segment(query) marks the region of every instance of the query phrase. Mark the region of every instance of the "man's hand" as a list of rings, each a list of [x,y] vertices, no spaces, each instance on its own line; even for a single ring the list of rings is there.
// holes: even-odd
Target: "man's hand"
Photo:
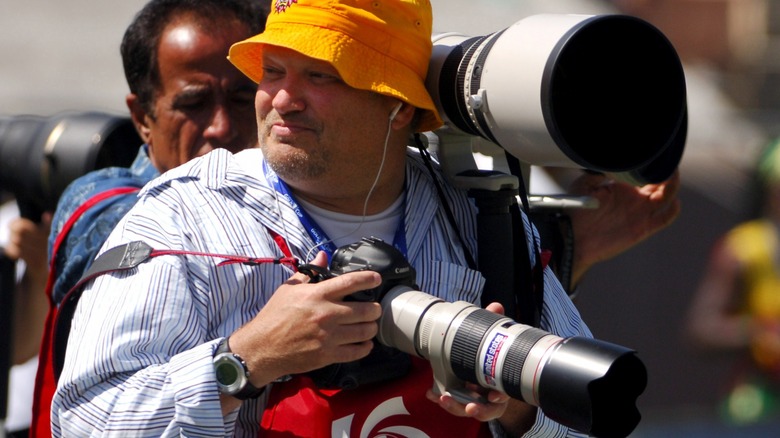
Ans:
[[[512,436],[520,436],[531,428],[535,420],[536,408],[518,400],[511,399],[508,395],[498,391],[488,391],[476,385],[468,383],[466,388],[484,396],[488,403],[471,402],[466,404],[460,403],[449,394],[437,395],[430,389],[425,393],[428,399],[437,403],[448,412],[457,416],[473,418],[483,422],[498,419],[504,429]],[[505,310],[500,303],[491,303],[485,308],[489,311],[503,315]]]
[[[356,292],[377,287],[381,284],[381,274],[371,271],[360,271],[342,275],[316,283],[310,283],[310,277],[298,272],[276,290],[268,302],[253,320],[230,336],[230,348],[245,360],[251,373],[251,380],[254,385],[260,387],[284,375],[303,373],[334,363],[355,361],[368,355],[373,347],[372,340],[378,332],[378,320],[381,315],[380,303],[373,302],[344,301],[345,297]],[[313,263],[323,267],[328,263],[325,254],[320,252]]]
[[[595,209],[575,209],[570,212],[574,236],[575,249],[572,279],[572,284],[576,285],[587,270],[597,263],[611,258],[636,245],[673,222],[679,214],[681,204],[677,198],[680,183],[678,171],[668,180],[659,184],[651,184],[639,187],[612,180],[602,175],[587,173],[575,180],[570,190],[572,194],[588,196],[598,199],[599,207]]]
[[[52,214],[47,212],[43,214],[39,223],[33,221],[25,218],[18,218],[10,222],[9,227],[9,240],[7,244],[4,248],[4,254],[13,260],[24,260],[27,266],[27,269],[31,274],[42,277],[44,284],[48,273],[47,256],[47,242],[51,227]]]
[[[45,212],[38,223],[26,218],[17,218],[9,223],[9,240],[4,248],[4,255],[13,260],[23,260],[25,264],[25,270],[21,282],[16,286],[14,295],[13,336],[13,365],[21,364],[39,354],[40,343],[43,333],[44,322],[49,306],[48,298],[45,293],[48,274],[47,253],[47,241],[51,226],[52,216],[51,212]]]

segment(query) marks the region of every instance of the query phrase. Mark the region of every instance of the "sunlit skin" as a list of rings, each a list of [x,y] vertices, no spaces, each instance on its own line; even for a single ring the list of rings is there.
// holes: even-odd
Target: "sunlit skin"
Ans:
[[[160,171],[164,172],[216,148],[225,148],[233,152],[257,145],[257,132],[254,111],[255,84],[225,59],[230,45],[251,35],[249,28],[234,20],[203,30],[186,15],[170,22],[162,34],[159,46],[159,64],[160,82],[155,94],[152,114],[145,112],[134,94],[127,95],[127,104],[142,138],[149,146],[150,157],[154,166]]]
[[[382,161],[385,137],[390,129],[390,137],[379,181],[370,198],[366,214],[375,214],[386,208],[400,195],[403,188],[406,143],[410,130],[409,125],[415,108],[405,104],[391,124],[388,117],[399,101],[372,92],[354,89],[343,82],[334,67],[328,63],[309,58],[286,48],[267,46],[263,53],[264,73],[258,87],[256,102],[260,146],[267,161],[292,189],[296,196],[326,209],[351,214],[362,214],[367,195],[377,177]]]
[[[668,180],[658,184],[649,184],[639,187],[616,181],[602,175],[586,173],[572,183],[571,193],[591,197],[598,201],[599,207],[595,209],[572,209],[569,214],[572,221],[575,243],[575,256],[572,269],[572,284],[577,285],[592,266],[622,253],[670,225],[680,215],[681,205],[677,195],[680,185],[680,172],[675,172]]]

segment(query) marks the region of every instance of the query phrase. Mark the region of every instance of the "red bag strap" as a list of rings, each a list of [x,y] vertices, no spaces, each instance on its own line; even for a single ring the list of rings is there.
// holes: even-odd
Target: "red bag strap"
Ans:
[[[79,206],[65,223],[62,229],[56,238],[53,244],[48,277],[45,292],[50,302],[50,308],[54,307],[52,292],[54,284],[57,276],[55,267],[56,257],[62,242],[66,239],[72,228],[84,213],[100,202],[115,196],[137,192],[140,188],[132,187],[121,187],[104,191],[95,195]]]
[[[98,193],[79,206],[64,224],[63,228],[57,236],[53,245],[45,293],[49,303],[49,310],[46,317],[39,355],[39,363],[35,382],[30,437],[51,437],[51,420],[50,416],[51,404],[57,383],[53,367],[53,333],[58,311],[53,299],[52,292],[57,275],[55,267],[55,260],[60,247],[74,225],[83,214],[98,203],[115,196],[136,192],[140,189],[136,187],[118,187]]]
[[[178,250],[155,250],[142,242],[134,242],[111,249],[96,259],[77,283],[68,291],[59,308],[54,304],[53,289],[56,278],[55,260],[60,247],[75,224],[86,211],[103,201],[112,197],[139,191],[137,187],[120,187],[98,193],[79,206],[67,221],[53,243],[49,272],[45,293],[49,302],[49,309],[45,322],[44,331],[39,354],[39,362],[35,384],[30,437],[51,437],[51,405],[64,358],[70,326],[70,322],[81,294],[81,286],[88,281],[105,273],[134,267],[151,257],[162,255],[194,255],[226,259],[217,266],[240,263],[251,265],[263,263],[285,264],[297,271],[298,261],[293,256],[284,239],[277,233],[269,229],[273,238],[285,256],[281,258],[261,258]]]

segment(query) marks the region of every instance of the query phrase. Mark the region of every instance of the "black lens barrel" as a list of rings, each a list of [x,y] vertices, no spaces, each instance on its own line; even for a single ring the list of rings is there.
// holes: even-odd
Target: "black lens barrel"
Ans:
[[[479,384],[479,376],[500,378],[503,389],[509,396],[539,406],[547,416],[565,425],[598,437],[624,437],[631,433],[642,418],[636,406],[636,400],[647,386],[647,369],[632,349],[590,338],[574,337],[563,339],[554,344],[537,345],[540,340],[551,334],[536,328],[528,327],[517,335],[506,335],[492,329],[506,320],[505,327],[517,324],[507,318],[479,308],[468,314],[456,329],[449,356],[453,373],[461,380]],[[523,370],[530,355],[542,357],[542,361],[531,361],[538,367],[525,382],[521,379]],[[508,349],[505,355],[484,352],[485,343],[501,343],[500,349]],[[535,389],[537,400],[525,400],[522,394],[523,387]],[[533,351],[543,347],[546,351]]]
[[[598,437],[627,437],[640,421],[641,416],[636,406],[636,399],[645,389],[647,382],[647,372],[645,366],[632,350],[608,342],[582,337],[571,337],[562,342],[544,365],[539,381],[539,406],[548,417],[574,428]]]
[[[61,193],[71,181],[92,170],[112,166],[128,167],[135,157],[142,142],[129,118],[97,111],[87,112],[66,112],[50,117],[27,115],[0,117],[0,188],[13,193],[20,205],[23,217],[38,220],[42,211],[54,209]]]

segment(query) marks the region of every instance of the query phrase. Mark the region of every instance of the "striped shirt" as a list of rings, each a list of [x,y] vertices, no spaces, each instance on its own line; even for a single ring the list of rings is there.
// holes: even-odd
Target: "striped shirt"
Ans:
[[[212,360],[218,342],[254,317],[291,273],[288,267],[273,264],[217,266],[219,260],[198,256],[158,256],[128,271],[103,275],[87,285],[74,318],[64,368],[51,410],[54,436],[229,436],[256,437],[264,399],[245,401],[240,409],[223,418]],[[262,152],[253,148],[234,155],[220,149],[168,172],[146,186],[139,195],[140,199],[109,236],[102,250],[139,239],[158,249],[174,249],[258,257],[283,257],[269,230],[285,237],[294,256],[304,259],[314,244],[288,201],[278,196],[262,171]],[[405,221],[408,260],[416,270],[420,289],[449,301],[462,300],[477,304],[484,280],[480,273],[468,268],[462,247],[437,200],[432,178],[416,153],[410,152],[407,162]],[[562,337],[592,336],[550,269],[545,270],[545,298],[541,328]],[[471,253],[477,254],[475,208],[464,193],[445,184],[444,193]],[[540,411],[531,436],[580,436],[546,418]],[[531,225],[526,221],[526,230],[530,236]]]

